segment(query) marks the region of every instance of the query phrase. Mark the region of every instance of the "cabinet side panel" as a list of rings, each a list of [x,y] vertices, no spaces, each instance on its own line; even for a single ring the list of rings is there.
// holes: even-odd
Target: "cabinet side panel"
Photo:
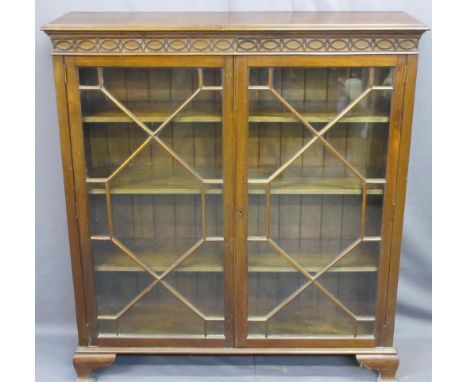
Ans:
[[[396,308],[397,290],[399,273],[401,242],[406,192],[406,187],[409,159],[413,112],[418,56],[408,56],[407,65],[402,116],[400,147],[399,151],[398,168],[395,202],[395,210],[393,224],[391,256],[390,262],[385,323],[385,329],[383,341],[383,346],[391,346],[393,343],[393,338]]]
[[[88,203],[86,187],[84,140],[82,129],[81,110],[77,68],[74,57],[66,57],[65,62],[67,77],[67,101],[69,113],[70,135],[70,142],[73,161],[73,169],[76,204],[76,215],[78,219],[78,228],[81,253],[82,277],[83,281],[82,288],[86,304],[87,329],[88,341],[93,342],[96,336],[96,303],[94,291],[93,263],[91,255],[91,250],[89,241],[88,210]]]
[[[385,330],[385,321],[388,290],[389,271],[391,256],[393,224],[395,209],[394,203],[395,199],[398,170],[399,151],[401,139],[401,117],[403,108],[404,96],[404,86],[406,57],[400,56],[396,64],[394,82],[394,97],[392,103],[390,130],[388,140],[389,144],[388,148],[387,167],[387,181],[384,199],[385,204],[382,219],[382,242],[380,254],[379,273],[377,291],[376,322],[375,335],[378,344],[382,344]]]
[[[56,97],[60,137],[65,195],[66,202],[68,229],[72,267],[75,298],[75,305],[79,342],[82,346],[87,344],[87,336],[86,316],[82,267],[79,239],[79,232],[76,218],[77,214],[76,210],[75,189],[73,171],[73,166],[70,137],[66,90],[64,61],[62,56],[53,56],[53,64],[55,81]]]

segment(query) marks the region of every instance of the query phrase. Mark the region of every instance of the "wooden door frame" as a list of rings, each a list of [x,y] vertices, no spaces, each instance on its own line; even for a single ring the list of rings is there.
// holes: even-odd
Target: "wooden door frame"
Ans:
[[[124,347],[142,346],[163,347],[167,346],[194,347],[206,347],[215,348],[232,346],[234,340],[233,285],[234,281],[233,268],[234,248],[233,244],[234,232],[233,216],[234,196],[234,147],[232,143],[234,134],[233,115],[233,88],[233,58],[229,56],[194,56],[188,59],[182,56],[69,56],[54,60],[62,142],[63,162],[66,185],[68,220],[72,222],[70,231],[70,240],[73,269],[79,338],[81,346]],[[187,338],[115,337],[97,336],[97,312],[94,282],[94,269],[89,236],[88,203],[83,132],[77,68],[86,66],[123,67],[202,67],[210,68],[218,67],[223,69],[223,129],[224,207],[225,266],[224,271],[225,339]],[[63,79],[66,79],[66,86],[63,86]],[[65,109],[68,115],[65,119]]]
[[[404,167],[409,155],[404,151],[400,156],[399,149],[402,144],[405,150],[409,147],[408,136],[411,125],[410,116],[406,116],[404,127],[401,122],[402,111],[405,92],[406,66],[407,59],[414,61],[413,55],[409,58],[405,55],[379,55],[325,56],[236,56],[234,61],[235,83],[236,167],[236,196],[235,207],[236,211],[235,266],[235,330],[236,336],[235,341],[236,347],[258,348],[271,347],[298,348],[345,347],[355,348],[393,345],[393,330],[399,258],[399,243],[401,236],[401,226],[404,203],[404,184],[406,176]],[[247,339],[248,295],[247,249],[248,209],[247,175],[248,171],[247,157],[248,147],[248,67],[287,67],[380,67],[394,67],[394,86],[390,116],[387,164],[387,183],[385,188],[382,223],[382,237],[377,286],[375,331],[373,338],[332,337],[304,339],[278,339],[273,338]],[[393,236],[394,218],[399,226],[399,232]],[[412,109],[412,96],[404,109]],[[414,62],[411,71],[416,71]],[[402,127],[405,131],[402,140]],[[397,195],[397,179],[399,183]],[[391,325],[392,331],[388,329]]]

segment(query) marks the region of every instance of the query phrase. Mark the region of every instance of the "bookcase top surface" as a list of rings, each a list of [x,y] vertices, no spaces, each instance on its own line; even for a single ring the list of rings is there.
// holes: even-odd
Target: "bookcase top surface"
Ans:
[[[213,12],[209,13],[195,12],[186,13],[178,12],[174,13],[160,12],[71,12],[49,23],[42,28],[46,33],[75,32],[116,32],[120,31],[151,32],[178,31],[240,32],[311,31],[315,32],[346,31],[426,31],[428,27],[413,17],[403,12]]]

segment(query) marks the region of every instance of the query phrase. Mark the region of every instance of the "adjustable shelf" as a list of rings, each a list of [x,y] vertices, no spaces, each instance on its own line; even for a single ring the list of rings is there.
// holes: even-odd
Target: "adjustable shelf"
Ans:
[[[195,238],[190,240],[184,239],[173,240],[153,239],[136,239],[122,240],[126,247],[155,272],[164,272],[187,250],[199,240]],[[304,268],[307,272],[314,273],[318,272],[339,255],[340,239],[322,239],[322,247],[337,247],[337,253],[320,253],[316,251],[320,244],[318,240],[300,240],[280,241],[279,244],[289,248],[288,254]],[[119,249],[112,244],[103,240],[94,240],[95,249],[94,262],[95,270],[99,272],[144,272],[143,268],[136,263]],[[184,262],[175,268],[174,272],[223,272],[224,255],[222,251],[218,253],[214,247],[203,246]],[[249,272],[269,272],[273,273],[298,272],[291,265],[287,264],[285,259],[272,248],[268,252],[262,251],[261,253],[254,250],[250,255],[248,268]],[[377,272],[375,254],[364,249],[360,252],[353,251],[352,256],[345,257],[332,267],[329,272]]]
[[[162,123],[180,106],[181,102],[161,102],[139,101],[123,101],[123,103],[141,122],[152,123]],[[173,122],[222,122],[222,117],[221,111],[222,109],[220,102],[206,101],[193,101],[189,107],[183,109],[174,117]],[[83,122],[88,123],[111,123],[134,122],[131,118],[121,110],[107,102],[94,102],[88,107],[84,107],[87,113],[82,118]]]
[[[196,195],[201,193],[201,184],[188,173],[175,173],[167,169],[146,169],[148,170],[121,173],[110,184],[110,194],[116,194],[139,195],[143,194],[154,195],[187,194]],[[271,195],[357,195],[362,194],[362,183],[355,177],[307,176],[301,175],[300,171],[295,171],[292,175],[290,170],[286,175],[279,175],[271,184]],[[266,194],[266,178],[254,178],[248,180],[248,193],[254,195]],[[223,182],[222,178],[208,179],[209,183],[206,187],[206,194],[220,195],[223,191]],[[383,195],[385,179],[371,179],[373,183],[368,185],[367,195]],[[95,183],[95,178],[88,178],[88,194],[106,194],[103,184]],[[100,173],[111,174],[111,169]],[[200,173],[205,172],[201,169]]]
[[[162,123],[180,106],[180,102],[123,101],[123,103],[141,122],[150,123]],[[222,122],[221,104],[210,101],[193,101],[190,106],[182,110],[173,118],[172,122],[200,123],[205,122]],[[94,102],[91,106],[84,108],[87,112],[82,118],[83,123],[123,123],[134,122],[131,118],[121,110],[105,102]],[[252,107],[248,118],[249,122],[262,123],[297,123],[298,119],[288,111],[281,112],[276,109],[273,104],[263,104]],[[348,115],[340,119],[340,123],[389,123],[388,115],[382,114],[370,114],[364,109],[355,114]],[[308,112],[308,105],[304,104],[300,107],[305,110],[301,115],[310,123],[327,123],[334,119],[338,112],[332,110],[328,111],[326,106],[321,106],[319,111]],[[311,110],[318,107],[310,105]]]

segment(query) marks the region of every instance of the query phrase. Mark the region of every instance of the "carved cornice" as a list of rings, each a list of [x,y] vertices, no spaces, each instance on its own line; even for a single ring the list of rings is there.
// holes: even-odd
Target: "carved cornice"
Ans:
[[[51,36],[54,54],[67,55],[82,55],[97,54],[101,55],[126,54],[147,54],[151,55],[166,54],[223,54],[227,55],[244,54],[335,54],[371,54],[394,53],[405,54],[418,52],[418,46],[419,36],[411,35],[361,36],[344,36],[332,35],[330,36],[276,36],[266,37],[233,36],[171,37],[151,37],[147,36],[113,37],[99,36],[95,37]]]

